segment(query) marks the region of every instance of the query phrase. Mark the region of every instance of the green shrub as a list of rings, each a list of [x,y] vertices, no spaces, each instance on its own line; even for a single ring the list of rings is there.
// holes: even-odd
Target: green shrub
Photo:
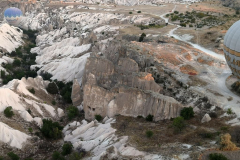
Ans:
[[[212,160],[228,160],[227,157],[226,157],[223,155],[219,153],[212,153],[209,155],[209,159]]]
[[[13,66],[18,66],[18,68],[21,64],[21,61],[19,59],[15,59],[13,62]]]
[[[13,68],[12,64],[5,64],[4,67],[5,69],[9,71],[9,70],[13,70]]]
[[[188,120],[192,118],[193,116],[194,118],[194,112],[192,107],[185,107],[181,110],[180,115],[180,116],[184,118],[186,120]]]
[[[41,71],[40,74],[41,77],[42,75],[43,80],[49,80],[50,82],[52,75],[53,77],[53,75],[47,72]]]
[[[52,122],[52,120],[44,119],[43,120],[43,124],[40,130],[43,135],[48,138],[57,139],[61,138],[62,136],[62,132],[61,132],[63,128],[64,127],[60,126],[58,122]]]
[[[11,160],[19,160],[20,159],[18,155],[14,154],[13,152],[9,152],[7,155],[9,156]]]
[[[129,14],[132,14],[132,12],[129,12]]]
[[[31,134],[33,131],[33,129],[32,128],[28,128],[28,130]]]
[[[29,109],[27,109],[28,113],[31,114],[31,110]]]
[[[139,115],[136,117],[139,119],[143,118],[143,116]]]
[[[175,14],[179,14],[179,12],[178,11],[174,11]]]
[[[5,71],[1,70],[1,78],[4,79],[6,75]]]
[[[233,112],[231,108],[228,108],[227,113],[228,115],[233,114]]]
[[[68,103],[71,103],[72,102],[71,97],[71,93],[72,92],[68,91],[64,93],[66,94],[63,95],[64,100]]]
[[[65,159],[59,152],[55,151],[52,155],[52,160],[65,160]]]
[[[144,33],[142,33],[139,39],[139,43],[140,41],[141,43],[146,36],[146,34]]]
[[[213,112],[210,112],[209,115],[211,118],[217,118],[218,117],[217,113]]]
[[[56,101],[54,99],[52,102],[52,105],[56,105]]]
[[[223,131],[227,132],[229,130],[228,126],[222,126],[220,129]]]
[[[36,78],[35,77],[37,76],[37,72],[35,71],[26,71],[25,73],[27,78],[30,77]]]
[[[58,89],[56,84],[54,82],[50,82],[52,83],[49,83],[46,89],[47,89],[47,91],[51,94],[57,94],[58,93]]]
[[[170,19],[173,21],[175,21],[179,19],[179,16],[175,15]]]
[[[149,29],[149,26],[148,25],[144,25],[140,24],[142,25],[137,25],[137,28],[138,26],[141,30],[148,29]]]
[[[69,82],[65,84],[63,82],[54,80],[58,87],[60,91],[60,95],[63,97],[64,101],[68,103],[72,103],[71,96],[72,87],[73,83],[71,82]]]
[[[194,19],[193,17],[191,20],[191,23],[195,23],[196,21],[195,17]]]
[[[23,70],[19,69],[13,71],[13,75],[14,77],[12,78],[21,79],[23,77],[25,77],[25,72]]]
[[[81,160],[83,158],[83,154],[82,153],[74,152],[69,156],[69,160]]]
[[[180,23],[180,26],[185,27],[186,27],[186,23]]]
[[[207,15],[201,12],[200,12],[195,15],[199,18],[202,18],[206,16]]]
[[[95,119],[99,122],[103,119],[101,115],[95,115]]]
[[[154,116],[150,114],[145,118],[146,120],[147,121],[153,121]]]
[[[79,111],[77,107],[73,106],[71,106],[67,108],[67,111],[68,119],[71,120],[79,115]]]
[[[7,107],[4,111],[4,115],[9,118],[11,118],[14,114],[12,110],[12,107],[11,106]]]
[[[35,89],[33,88],[29,89],[28,88],[29,92],[31,92],[33,94],[35,94]]]
[[[198,134],[203,138],[212,139],[214,137],[214,133],[206,132]]]
[[[62,155],[65,155],[63,156],[70,154],[72,152],[73,146],[71,143],[65,143],[62,147]]]
[[[150,138],[153,136],[153,131],[149,130],[147,132],[146,130],[146,135],[149,139]]]
[[[176,131],[183,131],[181,130],[185,127],[185,123],[184,118],[180,116],[180,117],[175,118],[173,121],[173,127],[174,127]]]
[[[141,11],[136,12],[139,13],[141,13]]]

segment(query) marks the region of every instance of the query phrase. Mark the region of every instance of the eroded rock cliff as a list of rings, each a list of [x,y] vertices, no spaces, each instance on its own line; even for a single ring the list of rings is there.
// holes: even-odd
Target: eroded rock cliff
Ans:
[[[180,103],[173,98],[160,94],[162,87],[156,83],[151,73],[145,72],[144,71],[153,61],[150,57],[142,56],[136,52],[128,51],[121,46],[113,43],[110,44],[108,49],[102,56],[96,55],[89,57],[86,63],[84,76],[83,77],[83,106],[85,113],[85,119],[92,120],[97,115],[112,117],[118,114],[136,117],[140,115],[144,117],[150,114],[154,116],[155,121],[177,117],[182,107]]]

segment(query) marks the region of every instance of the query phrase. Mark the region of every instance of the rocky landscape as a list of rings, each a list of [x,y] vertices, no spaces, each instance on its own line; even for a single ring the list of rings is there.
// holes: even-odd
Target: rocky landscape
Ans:
[[[239,137],[235,134],[238,130],[240,112],[238,106],[240,101],[239,96],[231,91],[225,81],[231,74],[223,55],[221,45],[224,34],[215,34],[224,23],[217,23],[209,28],[203,28],[205,35],[201,36],[201,40],[212,41],[198,44],[197,32],[188,27],[180,26],[169,18],[168,14],[184,14],[193,10],[195,4],[204,6],[206,2],[190,1],[154,1],[150,0],[130,1],[103,1],[87,0],[83,2],[62,3],[57,1],[29,3],[19,2],[14,3],[8,2],[0,3],[1,12],[12,5],[21,9],[24,15],[18,27],[10,26],[0,15],[3,20],[0,25],[0,67],[1,72],[0,103],[0,159],[9,159],[15,154],[22,159],[97,159],[160,159],[179,159],[183,160],[198,159],[205,150],[221,146],[219,140],[224,133],[230,133],[234,142],[239,147]],[[175,120],[180,118],[180,114],[185,119],[182,128],[174,124]],[[190,119],[186,119],[181,112],[187,108],[192,110]],[[70,146],[71,153],[65,153],[65,146]],[[231,157],[231,154],[223,152],[224,156]],[[224,17],[213,12],[211,15]],[[230,17],[235,17],[232,11]],[[203,158],[211,153],[207,152]],[[214,47],[217,43],[218,48]]]

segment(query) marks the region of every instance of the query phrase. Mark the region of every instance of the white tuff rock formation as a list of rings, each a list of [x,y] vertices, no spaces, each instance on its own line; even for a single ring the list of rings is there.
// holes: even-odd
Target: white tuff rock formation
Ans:
[[[127,144],[128,137],[126,136],[118,138],[115,134],[115,129],[111,127],[111,123],[115,123],[115,120],[111,118],[105,118],[103,124],[96,121],[88,122],[84,120],[80,123],[75,121],[69,124],[64,127],[63,132],[65,136],[63,141],[70,141],[75,149],[81,148],[87,151],[91,151],[92,155],[89,159],[90,160],[110,159],[119,158],[119,159],[126,158],[132,158],[157,159],[163,159],[163,157],[159,155],[149,154],[138,150],[132,147]]]
[[[0,88],[0,115],[7,107],[11,106],[13,111],[15,115],[20,115],[15,117],[16,121],[21,128],[24,124],[19,122],[23,121],[27,123],[31,123],[32,122],[36,123],[40,127],[42,124],[42,118],[47,118],[56,119],[64,115],[63,110],[59,108],[57,109],[50,105],[43,102],[28,90],[34,88],[35,92],[43,93],[47,95],[48,94],[45,88],[46,88],[50,81],[44,81],[41,77],[24,79],[23,77],[20,81],[15,79],[11,81],[6,85]],[[15,147],[21,149],[23,144],[31,137],[20,131],[14,129],[1,122],[0,123],[0,141],[11,144],[9,146]],[[32,112],[27,112],[30,110]]]
[[[210,114],[205,114],[201,121],[201,123],[209,122],[211,119],[212,118],[208,115]]]
[[[22,39],[23,31],[15,27],[9,25],[5,23],[0,25],[0,50],[2,50],[4,52],[8,52],[10,53],[20,46],[24,43]]]

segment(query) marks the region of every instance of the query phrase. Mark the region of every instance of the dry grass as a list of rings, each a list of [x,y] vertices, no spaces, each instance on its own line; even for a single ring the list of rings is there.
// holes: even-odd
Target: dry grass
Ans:
[[[164,152],[163,155],[167,150],[172,153],[171,149],[163,149],[166,151],[162,151],[161,146],[167,145],[173,143],[186,143],[194,145],[209,145],[209,141],[216,140],[219,134],[225,132],[221,130],[221,126],[225,126],[223,119],[213,119],[208,123],[201,124],[200,117],[194,117],[193,119],[186,121],[187,126],[181,133],[177,133],[172,126],[172,121],[168,120],[156,122],[149,122],[142,118],[137,118],[121,116],[116,116],[116,123],[111,125],[117,129],[116,134],[119,136],[129,136],[129,143],[133,146],[142,151],[145,151],[153,153],[156,152],[160,153]],[[153,137],[149,138],[146,135],[146,131],[149,130],[153,131]],[[206,136],[204,134],[210,134],[210,137]],[[197,129],[196,129],[192,126],[197,126]]]
[[[17,119],[12,119],[14,118],[10,119],[3,117],[1,117],[1,122],[16,130],[18,130],[22,132],[27,133],[26,130],[27,129],[24,129],[23,125],[17,121],[15,120]],[[20,116],[17,115],[13,115],[18,117]]]
[[[221,148],[220,149],[224,151],[234,151],[240,149],[237,147],[236,146],[231,140],[231,135],[228,133],[221,136],[221,141],[220,142]]]

